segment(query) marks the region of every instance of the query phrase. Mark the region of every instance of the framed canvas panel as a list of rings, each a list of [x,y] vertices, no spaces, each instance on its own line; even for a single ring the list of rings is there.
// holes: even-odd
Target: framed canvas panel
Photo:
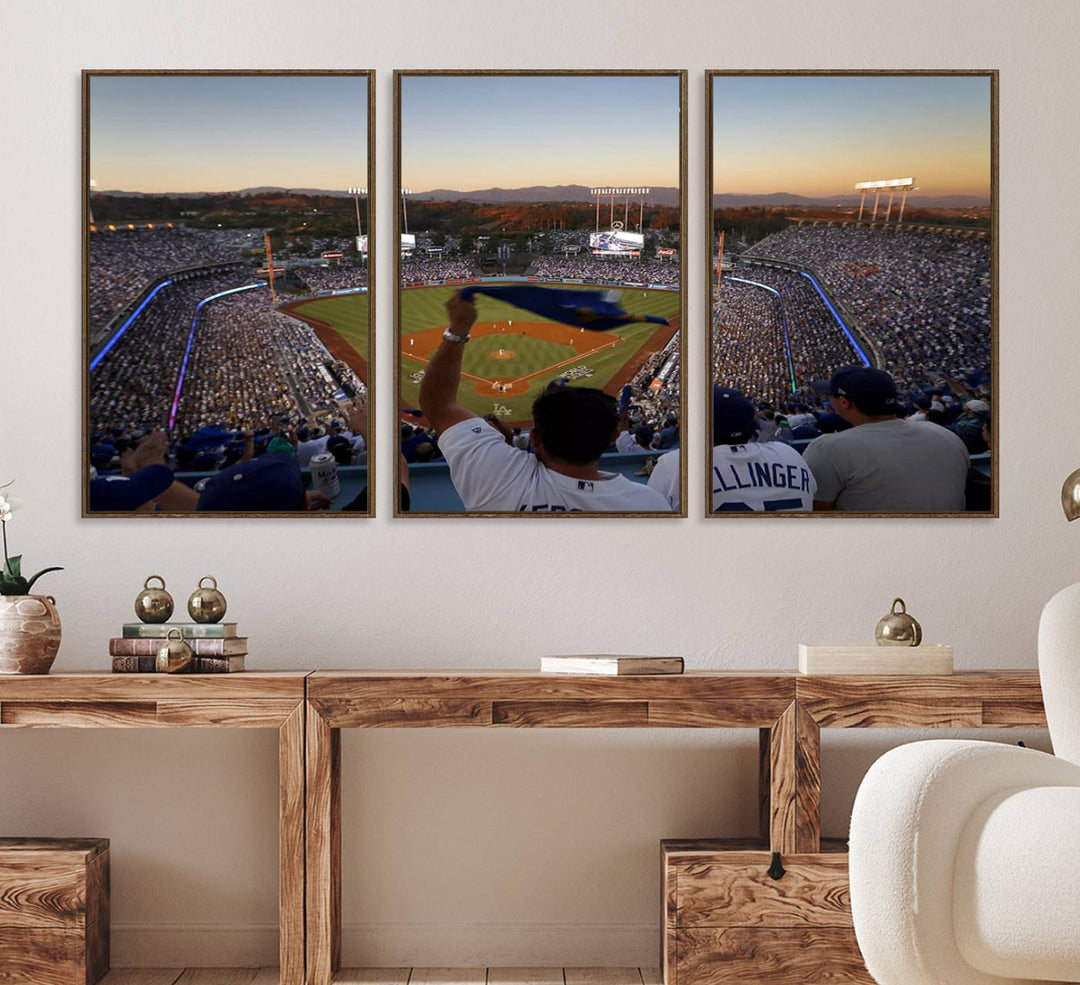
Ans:
[[[89,71],[83,72],[83,275],[84,287],[83,516],[372,516],[373,512],[373,242],[374,73],[366,71]]]
[[[681,334],[685,295],[686,73],[679,71],[611,72],[516,72],[400,71],[395,73],[395,349],[397,485],[395,516],[685,516],[684,393]]]
[[[711,72],[707,73],[707,231],[708,239],[707,509],[709,516],[997,516],[997,71]]]

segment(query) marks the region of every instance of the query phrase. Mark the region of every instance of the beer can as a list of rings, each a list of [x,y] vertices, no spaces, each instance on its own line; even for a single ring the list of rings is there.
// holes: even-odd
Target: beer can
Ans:
[[[322,453],[311,457],[310,466],[313,486],[333,499],[340,493],[340,482],[334,456],[328,453]]]

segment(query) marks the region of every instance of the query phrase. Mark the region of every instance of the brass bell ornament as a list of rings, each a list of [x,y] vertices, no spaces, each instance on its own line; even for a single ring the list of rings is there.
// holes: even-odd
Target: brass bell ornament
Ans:
[[[227,602],[225,596],[218,590],[216,579],[211,576],[205,576],[199,580],[199,587],[193,592],[188,601],[188,612],[194,622],[207,624],[219,622],[225,615],[227,608]],[[203,587],[203,582],[211,582],[210,588]]]
[[[193,663],[194,655],[191,648],[183,638],[182,631],[174,627],[169,630],[166,638],[158,649],[156,660],[156,670],[160,673],[180,673],[189,669]]]
[[[916,619],[907,613],[903,599],[895,598],[890,613],[880,620],[877,625],[875,634],[877,646],[903,646],[916,647],[922,643],[922,628]]]
[[[140,621],[151,624],[157,624],[167,622],[174,611],[174,602],[172,596],[166,589],[166,582],[161,576],[153,575],[146,579],[143,590],[137,597],[134,604],[136,614]],[[151,587],[151,582],[156,581],[160,582],[160,587]]]

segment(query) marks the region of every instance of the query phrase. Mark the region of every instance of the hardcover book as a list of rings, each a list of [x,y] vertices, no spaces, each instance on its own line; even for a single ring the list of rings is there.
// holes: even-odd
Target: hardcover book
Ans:
[[[192,668],[185,673],[200,674],[231,673],[242,672],[245,668],[245,657],[241,655],[220,657],[196,657]],[[131,655],[129,656],[113,656],[112,661],[112,673],[156,673],[156,656],[145,656]]]
[[[618,655],[573,655],[571,656],[550,656],[541,658],[541,672],[545,673],[619,676],[669,674],[682,674],[684,669],[683,657],[642,657]]]
[[[210,639],[206,638],[190,638],[188,644],[197,656],[223,656],[246,655],[248,638],[239,637]],[[110,656],[156,656],[163,639],[150,637],[136,638],[110,638],[109,650]]]
[[[237,638],[237,623],[202,623],[178,622],[151,624],[137,622],[123,624],[122,638],[134,638],[165,639],[171,629],[179,629],[185,639],[216,638]]]

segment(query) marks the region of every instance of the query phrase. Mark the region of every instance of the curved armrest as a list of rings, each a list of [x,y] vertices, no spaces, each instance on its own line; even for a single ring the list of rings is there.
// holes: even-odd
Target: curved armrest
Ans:
[[[994,796],[1042,787],[1080,787],[1080,767],[1041,752],[982,741],[932,740],[901,746],[885,754],[871,767],[859,789],[853,811],[850,836],[850,879],[852,908],[856,935],[868,969],[879,985],[1021,985],[1039,979],[990,975],[969,963],[958,946],[954,915],[954,867],[970,819]]]

